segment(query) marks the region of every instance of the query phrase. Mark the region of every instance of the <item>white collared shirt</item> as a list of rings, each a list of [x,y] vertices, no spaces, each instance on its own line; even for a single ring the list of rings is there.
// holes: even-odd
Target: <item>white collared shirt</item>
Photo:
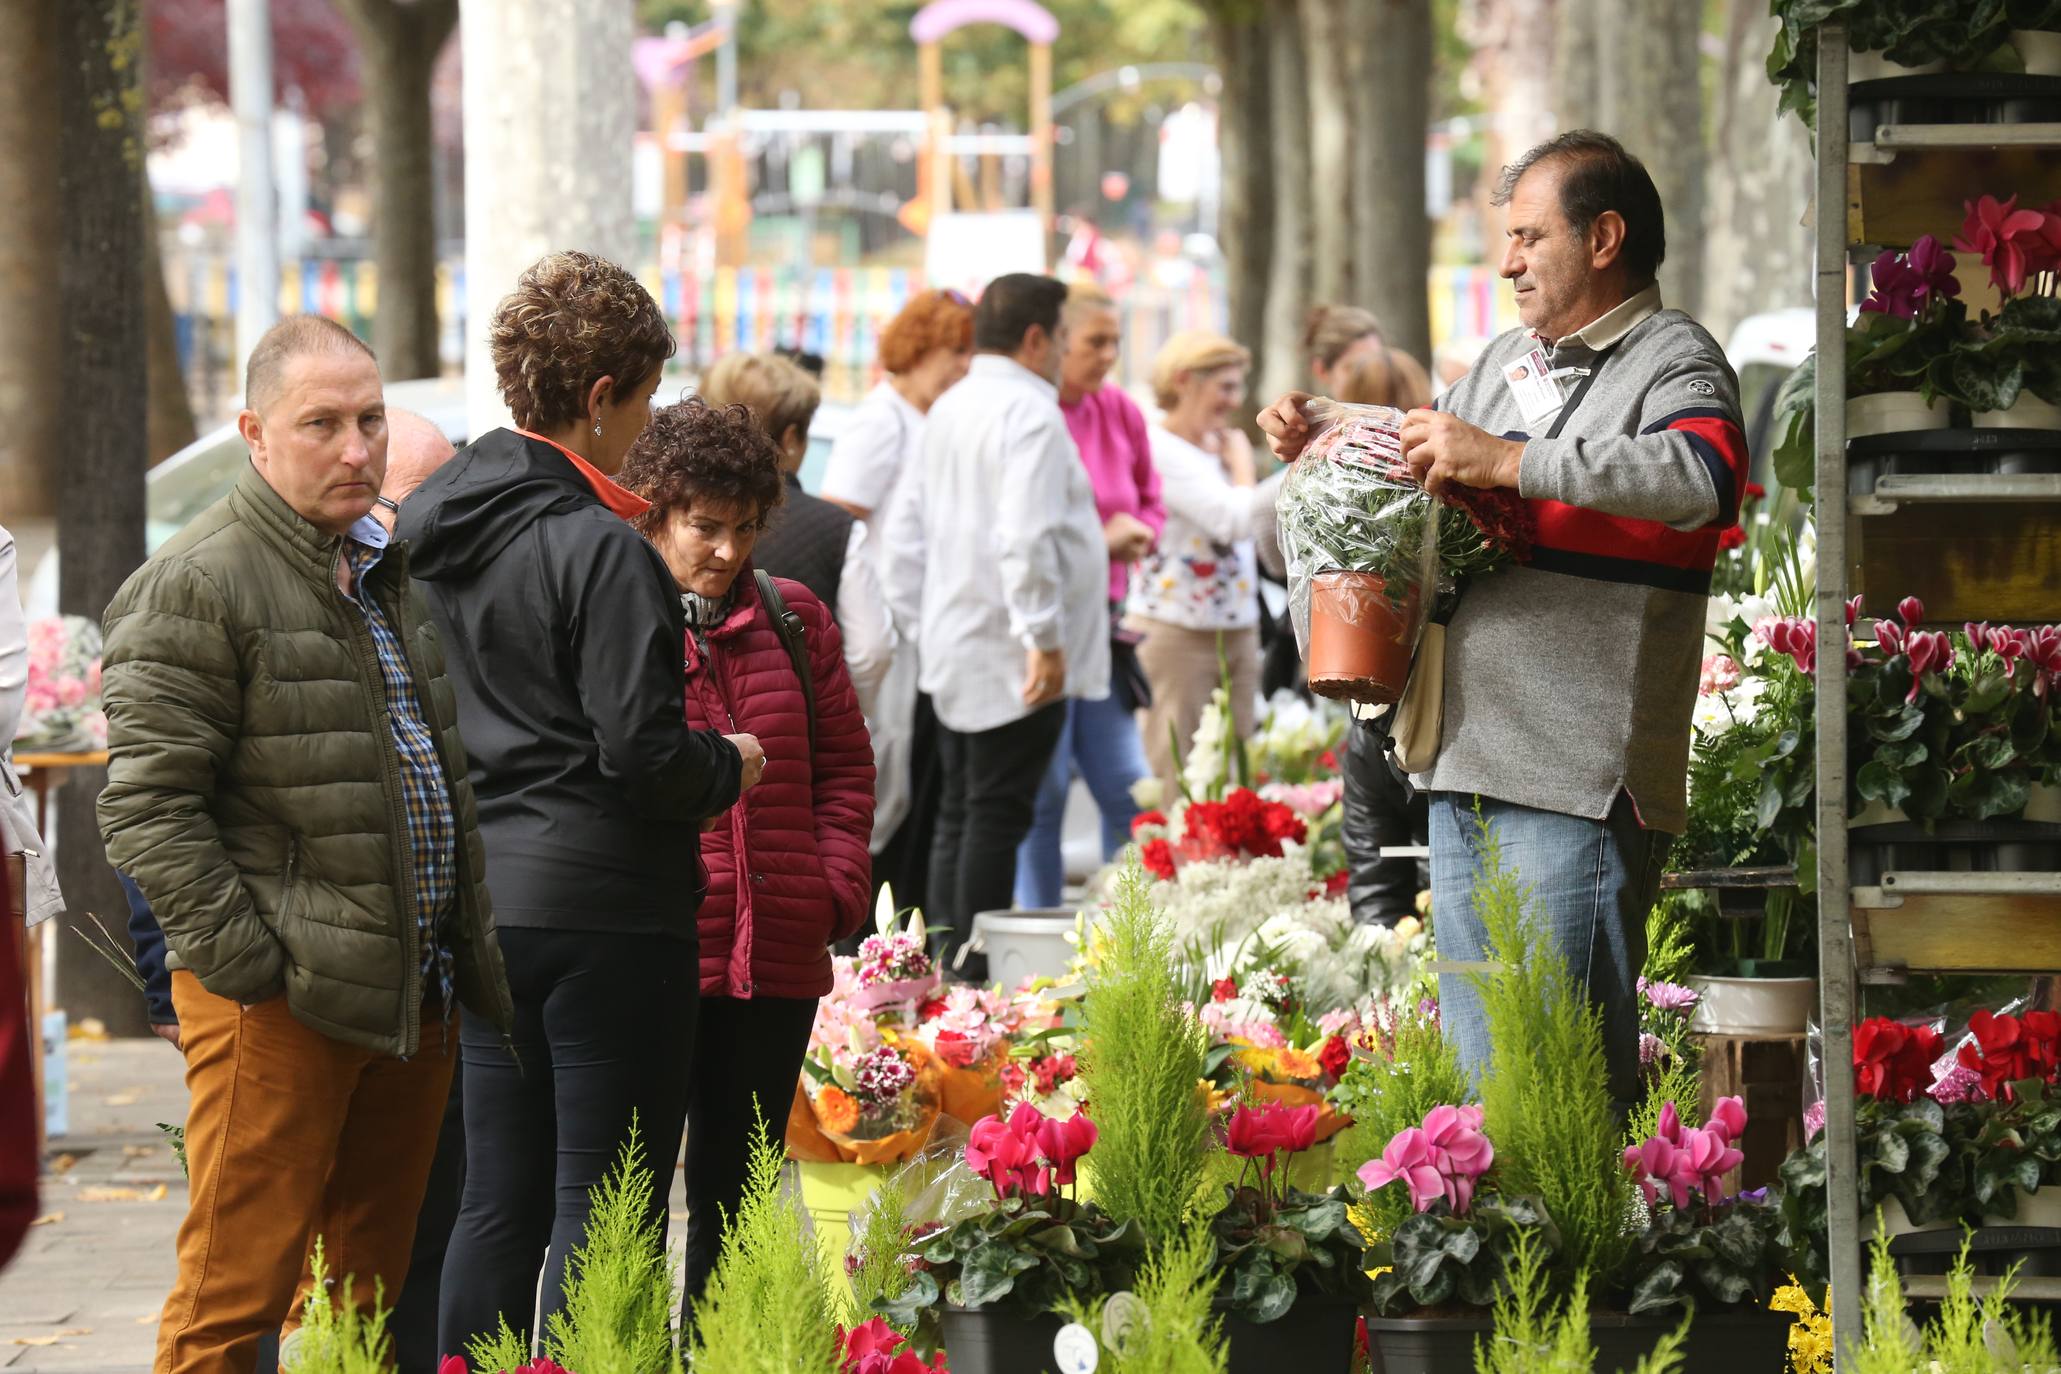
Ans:
[[[918,477],[923,566],[920,614],[921,681],[945,727],[964,734],[998,728],[1030,715],[1021,698],[1028,650],[1065,650],[1067,697],[1106,698],[1109,688],[1108,558],[1092,487],[1064,422],[1054,385],[1006,357],[986,353],[975,358],[968,376],[941,397],[928,414]]]
[[[1592,351],[1600,351],[1616,344],[1640,324],[1663,308],[1659,287],[1657,283],[1628,298],[1589,323],[1547,346],[1550,351],[1573,345]],[[1544,344],[1534,330],[1532,336]]]

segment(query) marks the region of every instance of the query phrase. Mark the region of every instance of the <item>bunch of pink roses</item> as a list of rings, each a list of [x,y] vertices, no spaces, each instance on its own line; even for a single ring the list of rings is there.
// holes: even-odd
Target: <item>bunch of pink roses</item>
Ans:
[[[964,1155],[967,1166],[990,1182],[999,1200],[1015,1196],[1048,1196],[1058,1187],[1076,1184],[1077,1163],[1093,1146],[1099,1132],[1084,1110],[1068,1118],[1049,1117],[1027,1102],[1016,1105],[1006,1122],[1000,1116],[988,1115],[972,1126]]]
[[[1494,1148],[1482,1129],[1483,1113],[1479,1106],[1439,1105],[1426,1114],[1420,1126],[1403,1129],[1392,1138],[1379,1158],[1363,1164],[1356,1174],[1370,1191],[1400,1180],[1407,1187],[1415,1212],[1424,1212],[1443,1198],[1455,1217],[1467,1213],[1477,1183],[1494,1161]]]
[[[1726,1199],[1722,1176],[1739,1166],[1744,1154],[1733,1144],[1743,1133],[1747,1119],[1741,1097],[1721,1097],[1703,1128],[1689,1128],[1682,1125],[1673,1101],[1663,1106],[1655,1134],[1640,1145],[1625,1148],[1624,1165],[1633,1172],[1648,1203],[1653,1204],[1665,1188],[1677,1209],[1687,1210],[1692,1190],[1700,1194],[1707,1205],[1714,1205]]]

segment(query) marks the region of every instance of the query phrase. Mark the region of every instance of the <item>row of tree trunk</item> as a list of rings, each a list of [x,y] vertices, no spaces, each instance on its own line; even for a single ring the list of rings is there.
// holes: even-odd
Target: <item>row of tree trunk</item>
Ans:
[[[1800,124],[1776,116],[1776,94],[1760,67],[1775,35],[1764,0],[1718,0],[1720,33],[1704,34],[1704,5],[1673,0],[1346,0],[1204,0],[1223,83],[1221,138],[1225,183],[1223,227],[1233,333],[1256,352],[1258,391],[1265,397],[1309,381],[1301,328],[1315,303],[1349,303],[1373,310],[1391,343],[1429,362],[1432,346],[1425,284],[1431,260],[1431,225],[1425,213],[1424,148],[1434,70],[1433,15],[1452,12],[1471,46],[1486,122],[1488,166],[1477,192],[1489,226],[1500,222],[1486,204],[1498,167],[1559,130],[1590,126],[1618,136],[1651,171],[1667,212],[1668,252],[1660,280],[1665,301],[1696,314],[1721,339],[1748,313],[1810,301],[1808,242],[1800,227],[1810,188],[1810,144]],[[1704,59],[1715,56],[1718,77],[1706,102]]]

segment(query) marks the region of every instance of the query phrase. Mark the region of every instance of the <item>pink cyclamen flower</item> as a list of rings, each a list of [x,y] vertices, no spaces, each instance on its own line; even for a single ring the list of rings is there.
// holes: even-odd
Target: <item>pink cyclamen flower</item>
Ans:
[[[1726,1197],[1721,1177],[1739,1166],[1744,1154],[1719,1131],[1703,1129],[1685,1132],[1683,1145],[1677,1153],[1674,1183],[1678,1206],[1687,1206],[1682,1200],[1684,1184],[1693,1185],[1710,1204],[1721,1201]]]
[[[1398,1132],[1391,1140],[1379,1159],[1369,1161],[1357,1170],[1357,1176],[1370,1191],[1399,1180],[1404,1183],[1415,1211],[1424,1212],[1446,1195],[1446,1180],[1433,1162],[1433,1151],[1428,1137],[1421,1127],[1410,1127]]]
[[[1486,1172],[1494,1160],[1493,1146],[1482,1131],[1483,1113],[1481,1107],[1441,1105],[1432,1109],[1424,1119],[1422,1128],[1437,1152],[1436,1161],[1442,1172],[1474,1179]]]
[[[2028,275],[2050,267],[2050,251],[2044,232],[2046,216],[2040,211],[2017,208],[2017,195],[2002,203],[1985,194],[1975,202],[1964,203],[1968,214],[1954,248],[1978,254],[1985,265],[1991,268],[1991,281],[2007,299],[2022,293]]]
[[[1863,608],[1864,600],[1862,595],[1857,594],[1845,603],[1845,620],[1847,625],[1850,629],[1855,623]]]
[[[1897,604],[1897,613],[1907,630],[1916,630],[1924,620],[1924,605],[1918,598],[1907,596]]]
[[[1706,1128],[1730,1141],[1741,1139],[1748,1119],[1742,1098],[1738,1096],[1729,1096],[1718,1099]]]
[[[1907,703],[1917,700],[1922,677],[1928,673],[1945,671],[1953,662],[1954,652],[1950,641],[1944,633],[1915,631],[1906,638],[1906,651],[1909,656],[1913,682],[1907,696]]]
[[[1672,1144],[1679,1144],[1683,1130],[1675,1104],[1670,1100],[1664,1104],[1657,1121],[1656,1130],[1656,1138],[1665,1140]]]
[[[1051,1180],[1060,1186],[1076,1183],[1076,1162],[1094,1146],[1099,1130],[1083,1110],[1066,1119],[1045,1118],[1037,1127],[1037,1139],[1040,1152],[1052,1170]]]
[[[1902,652],[1904,643],[1904,630],[1896,622],[1884,619],[1875,623],[1876,643],[1884,654],[1891,655]]]
[[[1018,1193],[1041,1194],[1044,1190],[1043,1170],[1039,1167],[1034,1128],[1028,1137],[1016,1133],[998,1117],[991,1115],[983,1118],[971,1128],[963,1156],[969,1168],[989,1181],[999,1198]]]
[[[1676,1191],[1678,1207],[1687,1207],[1687,1187],[1674,1185],[1678,1150],[1674,1143],[1660,1135],[1654,1135],[1640,1145],[1626,1147],[1622,1155],[1625,1166],[1633,1172],[1643,1196],[1650,1205],[1658,1199],[1658,1185],[1669,1186]]]

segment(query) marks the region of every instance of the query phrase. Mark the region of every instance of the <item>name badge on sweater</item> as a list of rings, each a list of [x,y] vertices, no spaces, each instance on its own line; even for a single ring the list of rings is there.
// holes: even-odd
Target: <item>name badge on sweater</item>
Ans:
[[[1535,348],[1503,368],[1504,379],[1526,425],[1531,426],[1558,410],[1565,403],[1559,380],[1542,351]]]

